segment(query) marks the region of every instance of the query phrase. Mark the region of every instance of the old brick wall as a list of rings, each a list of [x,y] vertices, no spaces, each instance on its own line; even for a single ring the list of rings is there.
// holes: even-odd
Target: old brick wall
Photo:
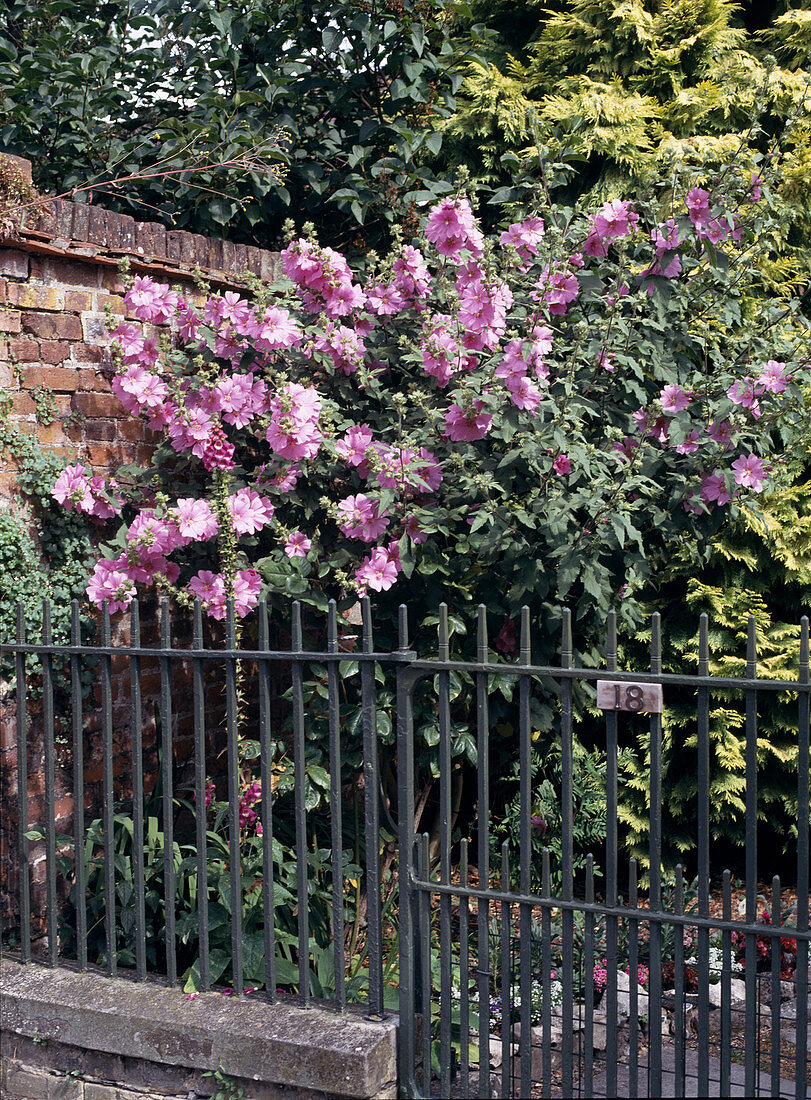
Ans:
[[[110,390],[113,373],[107,318],[127,318],[118,263],[127,256],[131,271],[179,286],[191,302],[201,301],[192,276],[198,266],[213,289],[246,293],[245,272],[272,282],[281,270],[277,252],[213,239],[144,222],[94,206],[59,200],[48,203],[44,210],[25,217],[15,237],[0,242],[0,411],[10,408],[8,422],[16,431],[28,433],[67,462],[82,461],[98,474],[109,475],[122,464],[147,462],[156,438],[128,414]],[[13,926],[17,890],[15,865],[18,797],[17,784],[18,745],[13,694],[0,685],[0,913]],[[132,770],[130,730],[130,681],[128,661],[113,658],[113,718],[116,761],[116,797],[125,797]],[[28,817],[32,828],[44,821],[43,733],[36,703],[28,713]],[[102,771],[99,744],[98,690],[85,704],[86,812],[97,817],[101,798]],[[54,798],[58,834],[72,829],[73,781],[70,733],[58,748]],[[145,775],[154,775],[156,760],[154,712],[161,685],[157,661],[143,660]],[[174,682],[175,758],[182,763],[191,756],[190,690],[180,671]],[[0,507],[8,506],[16,487],[14,463],[6,453],[0,466]],[[32,842],[33,913],[38,913],[44,873],[41,845]],[[157,645],[156,608],[148,603],[142,611],[142,642]],[[127,621],[118,624],[113,644],[127,644]],[[22,177],[30,180],[30,163],[13,157]],[[187,638],[189,626],[181,619],[175,625],[175,637]]]

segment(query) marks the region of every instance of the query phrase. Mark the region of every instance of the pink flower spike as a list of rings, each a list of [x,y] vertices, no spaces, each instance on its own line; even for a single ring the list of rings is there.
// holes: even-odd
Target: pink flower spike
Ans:
[[[561,454],[553,461],[552,466],[553,469],[558,476],[564,476],[569,474],[572,467],[571,462],[567,455]]]

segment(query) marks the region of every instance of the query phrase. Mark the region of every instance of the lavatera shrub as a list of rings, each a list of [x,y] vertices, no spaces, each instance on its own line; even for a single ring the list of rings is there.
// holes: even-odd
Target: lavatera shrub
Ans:
[[[185,603],[199,597],[209,617],[221,619],[229,597],[244,617],[263,595],[296,594],[322,607],[332,597],[348,605],[367,592],[428,614],[440,599],[489,606],[503,653],[516,650],[513,618],[526,602],[542,624],[566,601],[591,637],[612,605],[633,617],[636,593],[675,540],[701,545],[739,502],[769,488],[785,433],[802,431],[806,327],[795,301],[766,301],[756,263],[761,243],[775,232],[766,185],[731,169],[712,191],[681,180],[643,202],[612,201],[590,212],[549,205],[486,239],[464,194],[448,197],[427,212],[422,237],[381,259],[369,257],[361,280],[343,256],[308,237],[292,240],[282,255],[285,279],[246,297],[213,293],[198,307],[146,276],[132,279],[125,303],[142,324],[122,323],[113,333],[121,354],[113,389],[127,409],[163,436],[149,469],[126,468],[106,487],[79,465],[67,469],[53,491],[65,506],[110,517],[121,526],[90,578],[88,598],[124,610],[140,587],[153,586]]]

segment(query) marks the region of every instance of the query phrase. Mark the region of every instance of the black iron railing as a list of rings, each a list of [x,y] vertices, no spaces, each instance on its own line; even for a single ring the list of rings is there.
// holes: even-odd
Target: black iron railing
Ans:
[[[397,647],[375,651],[370,604],[364,599],[357,651],[332,603],[323,620],[325,647],[293,604],[290,633],[272,644],[267,606],[240,628],[230,610],[220,643],[205,645],[201,607],[194,607],[184,645],[163,604],[155,644],[143,645],[138,603],[132,605],[125,644],[113,644],[110,616],[103,612],[96,642],[82,644],[76,606],[70,646],[52,645],[47,602],[41,641],[27,641],[20,611],[17,640],[1,646],[15,666],[17,829],[6,872],[18,882],[3,933],[22,961],[94,966],[142,979],[155,969],[196,992],[227,982],[237,995],[253,984],[273,1003],[281,986],[306,1007],[313,999],[342,1011],[350,1000],[362,1002],[373,1019],[399,1008],[401,1093],[406,1096],[684,1095],[691,1077],[696,1094],[807,1095],[809,932],[809,643],[807,618],[802,624],[797,680],[759,679],[752,620],[744,677],[711,676],[707,620],[701,617],[696,676],[663,673],[658,616],[653,619],[649,669],[619,671],[615,618],[608,619],[603,670],[575,665],[569,615],[563,612],[559,664],[533,665],[526,608],[515,662],[495,661],[481,608],[474,659],[452,658],[446,607],[440,608],[437,656],[427,660],[410,647],[406,609],[401,607]],[[797,795],[796,902],[790,924],[782,924],[781,882],[773,879],[768,924],[758,912],[758,705],[776,695],[796,701]],[[745,706],[745,836],[743,913],[733,913],[733,877],[711,862],[710,701],[716,692],[738,693]],[[648,686],[695,703],[696,777],[695,898],[687,900],[684,868],[663,872],[662,713],[640,713]],[[575,869],[574,747],[577,721],[597,722],[576,706],[575,694],[598,681],[610,681],[617,705],[625,698],[635,716],[604,708],[605,841]],[[620,750],[626,721],[647,724],[649,841],[642,894],[637,861],[619,866]],[[533,843],[533,701],[542,696],[556,711],[560,822],[559,860]],[[520,821],[514,842],[495,843],[495,826],[505,810],[491,759],[493,678],[514,683]],[[418,795],[414,706],[434,721],[435,820],[429,836]],[[59,833],[59,775],[71,771],[72,838]],[[29,814],[30,783],[40,764],[44,782],[41,814]],[[459,769],[474,773],[475,797],[459,806]],[[468,750],[461,753],[456,687],[464,680],[469,690],[461,715]],[[787,1025],[779,998],[788,979],[794,1015]],[[81,673],[91,665],[97,681],[88,695]],[[793,970],[785,972],[783,940],[792,944]],[[245,796],[249,779],[261,788],[261,800]],[[27,673],[28,656],[41,660],[41,672]],[[772,1002],[764,1011],[764,974]]]

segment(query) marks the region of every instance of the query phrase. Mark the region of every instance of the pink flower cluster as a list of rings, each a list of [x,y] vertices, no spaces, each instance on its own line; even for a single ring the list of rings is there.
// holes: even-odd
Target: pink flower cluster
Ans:
[[[125,608],[138,585],[183,583],[214,619],[223,619],[230,592],[239,616],[255,607],[262,585],[257,571],[241,567],[230,575],[199,568],[218,540],[245,537],[236,564],[247,565],[246,553],[271,526],[279,564],[325,575],[320,549],[334,543],[353,558],[347,570],[358,592],[387,590],[400,574],[398,546],[405,535],[415,546],[427,541],[434,526],[426,519],[449,468],[479,459],[484,449],[457,446],[483,441],[506,414],[528,432],[557,419],[566,373],[555,374],[554,348],[567,348],[571,327],[564,317],[594,280],[583,271],[586,259],[606,259],[615,243],[636,234],[640,218],[629,202],[612,199],[592,215],[569,257],[555,257],[546,246],[544,222],[537,215],[511,224],[488,250],[468,200],[451,196],[431,207],[424,228],[427,253],[406,245],[361,286],[343,255],[305,240],[294,241],[283,251],[283,270],[293,286],[259,306],[231,291],[209,296],[201,310],[145,275],[133,280],[125,301],[138,322],[171,326],[171,339],[159,341],[128,322],[115,329],[121,359],[112,387],[125,409],[161,433],[183,460],[177,464],[183,478],[171,501],[147,488],[133,496],[124,554],[98,563],[88,590],[95,602]],[[749,451],[752,423],[792,379],[786,364],[771,359],[759,370],[729,382],[708,398],[705,381],[643,383],[648,402],[633,415],[636,432],[604,444],[620,462],[632,464],[652,446],[689,471],[696,485],[684,507],[699,512],[728,503],[734,493],[761,492],[768,478],[768,463]],[[597,402],[622,387],[630,353],[610,350],[609,330],[586,335],[581,363],[574,363]],[[53,494],[63,505],[104,519],[121,511],[115,491],[78,464],[61,473]],[[667,220],[632,245],[645,258],[641,276],[675,278],[681,273],[686,219]],[[740,234],[740,226],[699,187],[687,195],[688,215],[699,239],[711,243]],[[533,467],[540,485],[570,476],[580,453],[576,440],[546,448]],[[384,406],[388,384],[411,401],[391,434],[359,420],[374,417],[368,401],[378,393]],[[617,313],[630,292],[620,273],[606,302]],[[314,477],[329,486],[316,518],[310,505]],[[400,348],[409,385],[403,390],[395,369]],[[188,369],[178,370],[178,344],[186,346]],[[231,531],[220,531],[226,500]],[[215,514],[212,481],[223,494]],[[505,626],[501,644],[512,646]]]
[[[549,373],[544,361],[545,356],[552,350],[552,331],[546,326],[538,323],[532,331],[529,342],[515,337],[505,345],[502,357],[495,370],[495,376],[503,379],[511,401],[517,408],[534,413],[539,408],[542,398],[542,392],[538,384],[529,378],[528,373],[532,368],[537,379],[543,384],[547,383]]]
[[[379,513],[378,503],[361,493],[348,497],[338,503],[337,508],[340,530],[348,537],[357,538],[365,542],[375,542],[390,523],[388,512]]]
[[[435,246],[439,254],[453,261],[459,261],[464,250],[475,256],[481,255],[484,242],[471,208],[466,199],[449,199],[441,201],[432,208],[428,216],[425,232],[426,239]]]
[[[107,519],[120,513],[121,502],[113,486],[107,486],[102,476],[90,476],[86,468],[79,463],[65,468],[57,478],[52,491],[53,497],[65,507],[102,519]]]
[[[270,422],[267,429],[266,438],[274,452],[283,458],[297,460],[314,457],[318,451],[323,437],[319,425],[321,409],[321,400],[313,386],[305,387],[295,383],[289,383],[270,400]]]
[[[320,248],[300,239],[291,243],[282,253],[282,264],[285,275],[297,286],[299,295],[306,309],[313,313],[324,311],[329,319],[346,316],[362,308],[365,302],[365,296],[361,288],[352,282],[352,275],[347,261],[341,254],[330,248]]]
[[[547,265],[542,271],[539,277],[536,288],[532,296],[535,301],[541,303],[546,303],[551,316],[561,316],[566,313],[570,304],[576,300],[579,295],[580,287],[577,277],[573,274],[568,266],[558,265],[551,268]]]
[[[359,595],[364,595],[370,589],[374,591],[385,591],[393,586],[401,569],[398,544],[394,542],[387,547],[378,547],[364,560],[356,571],[355,578]]]
[[[591,230],[584,242],[583,251],[585,255],[595,258],[605,258],[608,254],[608,241],[628,236],[635,231],[640,218],[628,201],[613,200],[606,203],[591,219]]]
[[[742,234],[742,227],[739,219],[733,214],[714,216],[709,203],[710,195],[704,188],[695,187],[687,194],[686,203],[688,215],[699,237],[715,245],[721,243],[728,238],[738,242]]]
[[[256,834],[261,837],[263,833],[263,828],[261,824],[257,824],[258,820],[258,813],[252,808],[262,800],[261,782],[255,781],[245,787],[240,797],[238,807],[239,828],[243,831],[256,823]]]
[[[511,247],[515,249],[524,269],[528,268],[537,254],[540,242],[545,234],[545,227],[543,221],[538,217],[530,217],[520,222],[511,224],[507,230],[500,234],[500,243],[505,247]]]
[[[201,601],[210,617],[219,620],[225,619],[227,611],[226,577],[208,570],[200,570],[188,583],[189,590]],[[257,605],[262,586],[261,578],[255,569],[246,569],[238,571],[234,578],[234,608],[237,616],[243,618]]]

